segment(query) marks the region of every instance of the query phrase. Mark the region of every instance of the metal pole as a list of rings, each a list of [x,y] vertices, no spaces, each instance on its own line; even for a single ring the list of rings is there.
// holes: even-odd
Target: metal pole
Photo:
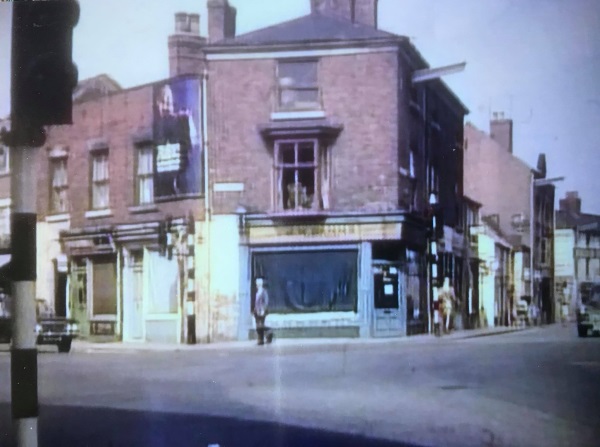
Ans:
[[[36,269],[36,184],[35,159],[37,148],[27,146],[13,148],[11,155],[12,166],[11,185],[12,203],[13,211],[11,215],[11,274],[14,312],[13,317],[13,331],[11,355],[11,398],[14,429],[19,447],[36,447],[38,443],[38,385],[37,381],[36,314],[35,289]],[[18,129],[19,135],[22,129]]]

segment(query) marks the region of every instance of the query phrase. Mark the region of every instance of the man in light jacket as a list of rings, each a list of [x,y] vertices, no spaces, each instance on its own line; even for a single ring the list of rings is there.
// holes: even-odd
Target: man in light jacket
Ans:
[[[268,313],[269,299],[268,291],[264,287],[264,278],[258,277],[255,282],[257,290],[255,298],[253,313],[255,319],[258,345],[263,345],[265,341],[265,332],[266,334],[267,343],[271,343],[273,338],[273,334],[271,330],[265,326],[265,320]]]

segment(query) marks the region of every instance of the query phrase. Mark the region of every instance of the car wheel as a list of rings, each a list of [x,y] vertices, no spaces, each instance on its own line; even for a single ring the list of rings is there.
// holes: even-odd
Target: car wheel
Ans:
[[[583,326],[578,326],[578,336],[584,338],[582,337],[587,337],[588,333],[588,331],[587,327]]]
[[[67,340],[62,340],[62,341],[58,343],[58,352],[62,353],[66,353],[70,352],[71,346],[71,339],[65,339]]]

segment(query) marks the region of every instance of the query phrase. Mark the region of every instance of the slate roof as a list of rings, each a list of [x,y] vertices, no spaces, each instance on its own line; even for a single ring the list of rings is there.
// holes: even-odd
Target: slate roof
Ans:
[[[561,210],[556,212],[556,228],[559,229],[573,228],[574,229],[578,227],[583,231],[600,231],[600,215],[582,213],[578,213]]]
[[[73,92],[73,102],[80,102],[98,98],[99,97],[122,90],[121,86],[116,81],[106,74],[101,74],[90,78],[81,80],[75,88]]]
[[[345,19],[332,17],[318,13],[312,13],[301,17],[234,37],[215,42],[217,46],[247,46],[331,41],[390,39],[397,39],[403,37],[365,25],[351,22]]]

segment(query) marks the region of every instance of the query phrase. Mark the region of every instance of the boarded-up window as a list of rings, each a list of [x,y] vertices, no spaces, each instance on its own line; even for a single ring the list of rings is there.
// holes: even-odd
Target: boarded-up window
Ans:
[[[93,263],[93,315],[116,315],[116,274],[115,263],[111,261],[101,261]]]

